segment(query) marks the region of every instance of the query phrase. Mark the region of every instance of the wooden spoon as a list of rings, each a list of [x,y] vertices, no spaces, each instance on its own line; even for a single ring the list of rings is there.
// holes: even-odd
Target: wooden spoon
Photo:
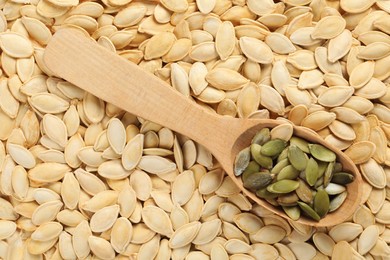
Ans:
[[[233,165],[236,154],[249,145],[256,132],[265,127],[272,128],[286,121],[278,120],[240,119],[217,115],[206,110],[178,92],[165,82],[138,67],[138,66],[99,46],[92,40],[76,29],[62,29],[55,34],[46,48],[44,55],[44,62],[53,73],[100,98],[144,119],[152,121],[187,136],[207,148],[216,158],[227,173],[244,193],[255,202],[280,216],[289,219],[284,212],[263,200],[244,188],[240,177],[234,176]],[[322,144],[335,152],[344,169],[355,174],[355,181],[347,186],[348,196],[346,200],[339,209],[317,222],[301,216],[298,222],[314,226],[331,226],[343,222],[354,213],[361,200],[361,175],[352,161],[339,150],[326,142],[310,129],[294,126],[294,134],[311,142]]]

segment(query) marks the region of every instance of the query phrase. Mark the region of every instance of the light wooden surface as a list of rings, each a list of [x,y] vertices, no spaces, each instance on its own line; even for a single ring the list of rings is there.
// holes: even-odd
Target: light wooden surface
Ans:
[[[74,29],[62,29],[55,34],[45,50],[44,61],[53,73],[104,100],[145,119],[152,121],[185,135],[209,149],[236,184],[254,201],[281,216],[288,218],[285,213],[261,199],[257,198],[254,194],[242,187],[242,179],[233,175],[233,164],[235,156],[238,152],[250,144],[250,140],[258,130],[264,127],[273,127],[284,122],[273,120],[255,120],[224,117],[208,112],[194,102],[172,89],[170,85],[151,74],[142,70],[136,65],[118,56],[99,46],[92,40],[87,38],[80,32]],[[353,214],[360,203],[361,191],[360,184],[362,180],[358,170],[351,160],[334,147],[330,145],[310,130],[302,127],[294,127],[294,134],[315,143],[320,143],[335,151],[345,170],[353,172],[357,179],[347,187],[349,195],[343,205],[336,212],[329,214],[318,223],[302,216],[298,222],[316,226],[331,226],[344,221]]]

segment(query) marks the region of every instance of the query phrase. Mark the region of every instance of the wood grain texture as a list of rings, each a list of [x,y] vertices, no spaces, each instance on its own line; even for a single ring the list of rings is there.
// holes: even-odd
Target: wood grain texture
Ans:
[[[264,127],[275,127],[285,121],[267,120],[241,119],[224,117],[208,112],[194,102],[172,89],[170,85],[149,73],[144,71],[134,64],[104,49],[75,29],[62,29],[55,34],[45,50],[44,59],[47,66],[58,76],[74,84],[98,97],[142,118],[155,122],[187,136],[210,150],[228,174],[247,196],[257,203],[283,217],[288,218],[285,213],[259,198],[249,191],[243,188],[241,178],[234,176],[233,169],[234,158],[238,152],[250,144],[251,139],[257,131]],[[343,205],[336,212],[329,214],[318,223],[302,216],[298,222],[314,226],[331,226],[343,222],[352,215],[360,203],[362,191],[360,187],[362,180],[360,173],[351,160],[340,151],[326,142],[310,129],[294,126],[294,134],[314,143],[319,143],[336,152],[338,159],[343,165],[345,170],[352,172],[356,178],[354,182],[347,187],[349,195]]]

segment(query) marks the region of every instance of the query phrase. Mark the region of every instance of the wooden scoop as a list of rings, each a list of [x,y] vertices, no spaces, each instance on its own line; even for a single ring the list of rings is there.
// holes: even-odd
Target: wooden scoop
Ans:
[[[45,50],[44,59],[46,65],[53,73],[100,98],[144,119],[152,121],[187,136],[207,148],[216,158],[226,172],[243,192],[255,202],[280,216],[288,219],[287,214],[263,200],[244,188],[240,177],[234,176],[233,165],[236,154],[249,145],[256,132],[265,127],[272,128],[284,122],[275,120],[241,119],[221,116],[206,110],[178,92],[165,82],[140,68],[136,65],[103,48],[79,31],[74,29],[62,29],[55,34]],[[294,135],[301,137],[311,142],[322,144],[335,152],[344,169],[355,174],[355,181],[347,186],[348,196],[346,200],[339,209],[317,222],[301,216],[298,222],[314,226],[331,226],[343,222],[353,214],[360,203],[362,190],[360,185],[362,181],[360,173],[352,161],[338,149],[328,144],[314,132],[306,128],[294,126]]]

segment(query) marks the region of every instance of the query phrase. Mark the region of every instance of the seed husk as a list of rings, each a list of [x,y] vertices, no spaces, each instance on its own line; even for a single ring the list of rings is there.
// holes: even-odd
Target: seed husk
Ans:
[[[273,179],[274,175],[269,173],[267,170],[267,172],[263,171],[264,172],[256,172],[249,175],[245,180],[243,184],[245,188],[252,190],[255,190],[263,188],[267,186]]]
[[[338,184],[333,183],[329,183],[325,189],[326,192],[330,195],[336,195],[341,193],[345,191],[347,189],[343,186]]]
[[[327,162],[331,162],[336,160],[336,156],[334,152],[323,146],[318,144],[309,144],[309,147],[311,155],[317,159],[321,161]]]
[[[329,212],[332,212],[336,210],[342,205],[345,200],[347,196],[347,191],[345,191],[339,194],[330,201],[329,210]]]
[[[331,181],[333,183],[344,185],[348,184],[352,182],[353,182],[354,178],[355,177],[351,174],[344,172],[337,172],[335,173],[334,173],[332,178]]]
[[[325,216],[329,210],[329,203],[330,205],[329,197],[328,193],[324,190],[323,189],[319,189],[314,197],[314,209],[317,214],[321,217]]]
[[[298,170],[301,171],[305,169],[307,165],[307,161],[308,161],[306,156],[301,149],[300,149],[296,146],[290,146],[288,150],[288,156],[289,160],[294,167]]]
[[[315,182],[316,183],[318,176],[318,165],[315,159],[311,158],[308,161],[305,171],[305,175],[306,181],[310,186],[314,186]]]
[[[250,161],[251,155],[251,150],[249,146],[238,153],[235,159],[234,168],[235,175],[238,176],[242,174],[247,167]]]
[[[298,204],[301,209],[306,215],[315,220],[318,221],[320,220],[320,216],[307,204],[303,202],[298,202]]]
[[[280,180],[268,186],[267,189],[269,192],[274,193],[282,194],[291,192],[295,190],[299,187],[299,183],[298,181],[290,180]]]
[[[279,155],[287,145],[286,141],[279,139],[274,139],[265,143],[261,148],[261,154],[262,154],[266,156],[271,156],[271,157]]]
[[[251,154],[252,156],[257,163],[261,166],[268,169],[272,168],[273,164],[272,158],[264,155],[261,152],[262,148],[263,147],[257,144],[253,144],[250,146]]]

